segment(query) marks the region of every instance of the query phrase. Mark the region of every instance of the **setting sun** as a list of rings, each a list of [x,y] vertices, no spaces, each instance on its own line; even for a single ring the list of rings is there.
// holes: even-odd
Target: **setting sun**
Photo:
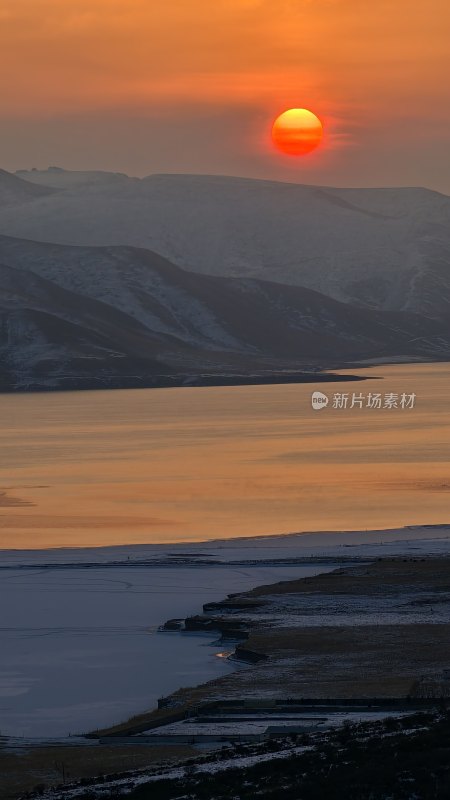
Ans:
[[[323,136],[323,127],[319,118],[313,113],[306,109],[293,108],[284,112],[276,118],[272,128],[272,139],[276,147],[284,153],[291,155],[304,155],[309,153],[319,145]]]

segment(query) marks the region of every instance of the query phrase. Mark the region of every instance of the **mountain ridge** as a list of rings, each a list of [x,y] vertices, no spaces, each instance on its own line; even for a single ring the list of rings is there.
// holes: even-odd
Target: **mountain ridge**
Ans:
[[[94,182],[55,190],[51,194],[13,208],[0,204],[0,231],[6,235],[70,245],[89,246],[127,245],[152,250],[183,269],[207,275],[260,279],[309,288],[343,302],[363,308],[414,312],[437,316],[447,312],[450,293],[450,198],[433,190],[417,188],[345,189],[215,176],[153,175],[143,179],[122,177],[99,180],[96,172]]]
[[[53,175],[59,176],[63,181],[65,176],[68,180],[76,179],[89,180],[91,175],[91,182],[96,182],[100,176],[108,180],[112,178],[123,178],[133,181],[144,181],[155,178],[163,178],[190,179],[194,178],[224,181],[256,183],[273,185],[302,186],[308,188],[363,192],[408,191],[414,190],[424,191],[450,199],[450,195],[433,188],[422,185],[395,185],[360,187],[356,186],[342,187],[329,184],[311,184],[295,181],[281,180],[215,173],[187,173],[153,172],[143,176],[131,176],[126,173],[107,170],[72,170],[55,166],[51,166],[45,169],[34,168],[30,169],[21,168],[10,174],[15,175],[24,180],[44,185],[47,180]],[[7,172],[1,168],[0,172]]]
[[[55,388],[94,385],[141,385],[142,380],[153,382],[178,375],[181,383],[205,373],[248,376],[257,371],[268,373],[309,370],[375,357],[398,357],[445,358],[450,348],[449,318],[435,319],[409,313],[359,309],[306,288],[253,279],[211,276],[185,271],[154,252],[132,247],[77,247],[31,242],[0,235],[0,389]]]

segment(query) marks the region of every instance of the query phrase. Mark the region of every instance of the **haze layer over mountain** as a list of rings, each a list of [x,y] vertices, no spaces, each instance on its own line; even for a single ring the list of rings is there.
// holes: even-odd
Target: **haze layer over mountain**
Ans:
[[[378,189],[341,189],[212,176],[180,175],[155,175],[141,180],[111,173],[71,173],[53,168],[49,171],[20,172],[19,183],[52,192],[19,207],[0,204],[0,232],[22,238],[76,245],[128,245],[152,249],[183,268],[210,275],[262,279],[311,288],[338,300],[360,306],[389,310],[406,310],[435,315],[449,311],[450,273],[450,197],[422,188]],[[0,174],[0,195],[4,177]]]

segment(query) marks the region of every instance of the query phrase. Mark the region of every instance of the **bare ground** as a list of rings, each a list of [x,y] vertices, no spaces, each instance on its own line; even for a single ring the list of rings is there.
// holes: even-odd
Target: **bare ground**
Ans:
[[[53,786],[61,784],[63,780],[70,781],[123,771],[134,770],[163,762],[172,763],[198,753],[191,747],[130,747],[112,747],[92,745],[88,746],[35,748],[15,753],[0,749],[0,796],[2,800],[15,800],[22,794],[40,785]]]

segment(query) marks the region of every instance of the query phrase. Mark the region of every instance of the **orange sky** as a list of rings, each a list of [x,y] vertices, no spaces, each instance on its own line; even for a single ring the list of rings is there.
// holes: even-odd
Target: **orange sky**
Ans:
[[[443,173],[438,157],[447,152],[450,124],[450,6],[447,0],[213,0],[7,0],[0,0],[0,143],[3,167],[46,166],[46,158],[68,166],[123,169],[140,175],[152,171],[192,171],[255,174],[293,180],[324,182],[328,177],[352,184],[373,182],[384,162],[383,182],[437,185]],[[327,136],[321,152],[295,163],[270,151],[266,137],[274,116],[289,106],[309,107],[325,120]],[[127,151],[126,129],[133,145],[133,157]],[[101,146],[102,134],[108,137],[108,147]]]

